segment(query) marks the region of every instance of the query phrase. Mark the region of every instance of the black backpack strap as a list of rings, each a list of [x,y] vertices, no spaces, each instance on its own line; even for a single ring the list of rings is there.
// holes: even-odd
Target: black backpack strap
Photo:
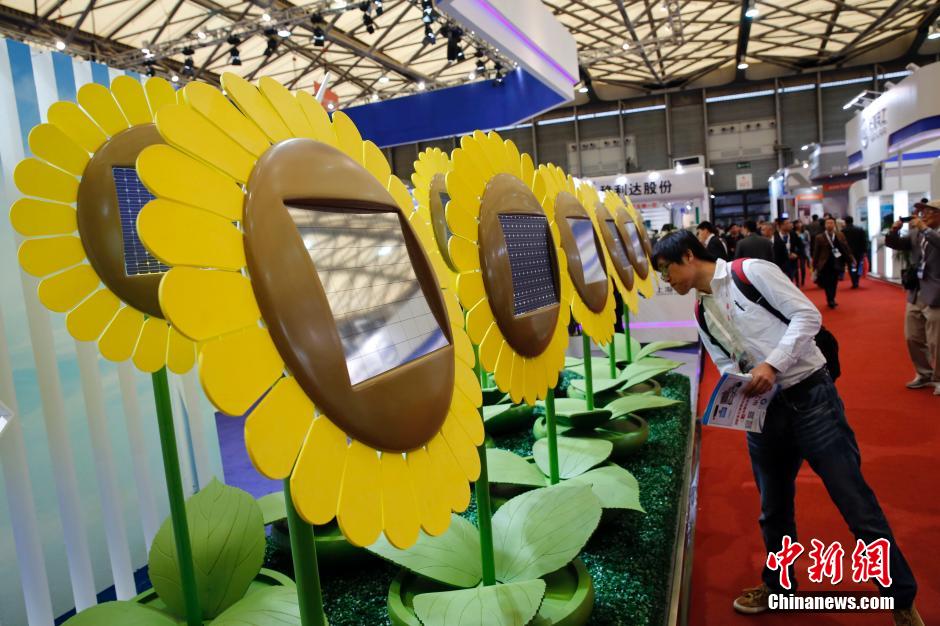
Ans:
[[[704,311],[701,300],[696,300],[694,311],[695,317],[699,327],[712,344],[716,346],[729,358],[731,358],[730,354],[720,342],[718,342],[709,329],[705,318]]]
[[[789,326],[790,320],[768,302],[764,296],[759,291],[749,280],[746,275],[743,268],[746,258],[740,258],[731,262],[731,272],[733,280],[736,286],[747,299],[761,306],[771,314],[785,324]]]

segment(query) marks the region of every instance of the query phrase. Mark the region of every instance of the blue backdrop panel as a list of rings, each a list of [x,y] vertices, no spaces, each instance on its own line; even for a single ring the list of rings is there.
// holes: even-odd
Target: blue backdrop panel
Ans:
[[[344,109],[356,124],[362,136],[382,147],[435,139],[469,133],[478,129],[484,130],[512,125],[563,103],[563,98],[520,67],[507,75],[500,86],[490,80]]]

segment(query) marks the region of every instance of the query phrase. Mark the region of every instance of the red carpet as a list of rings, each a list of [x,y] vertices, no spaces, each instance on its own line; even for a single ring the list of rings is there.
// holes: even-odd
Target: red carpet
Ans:
[[[903,385],[914,376],[903,338],[904,294],[899,287],[864,278],[859,289],[850,291],[848,279],[839,284],[838,309],[826,309],[823,291],[807,282],[806,293],[823,313],[825,325],[839,338],[842,375],[837,384],[861,450],[865,477],[876,493],[920,586],[916,604],[927,625],[940,623],[940,427],[940,400],[927,389],[910,391]],[[735,614],[731,603],[742,588],[759,585],[761,567],[766,557],[758,528],[759,504],[743,434],[718,428],[703,427],[696,536],[694,547],[690,625],[799,625],[891,625],[891,616],[881,613],[765,613],[756,617]],[[850,556],[855,541],[817,476],[804,464],[797,482],[796,512],[800,539],[807,547],[812,537],[828,543],[839,540]],[[831,591],[874,590],[874,586],[851,584],[851,561],[847,555],[843,569],[850,583],[837,587],[809,584],[805,570],[810,562],[805,553],[796,564],[801,591],[817,588]],[[708,359],[699,399],[700,414],[717,379],[717,371]]]

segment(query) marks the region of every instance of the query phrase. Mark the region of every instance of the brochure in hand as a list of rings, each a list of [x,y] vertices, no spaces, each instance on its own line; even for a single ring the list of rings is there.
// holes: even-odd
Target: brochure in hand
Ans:
[[[752,377],[748,374],[727,373],[722,375],[712,394],[702,419],[703,424],[753,432],[762,432],[767,409],[771,400],[780,387],[776,384],[766,393],[753,396],[746,396],[741,392]]]

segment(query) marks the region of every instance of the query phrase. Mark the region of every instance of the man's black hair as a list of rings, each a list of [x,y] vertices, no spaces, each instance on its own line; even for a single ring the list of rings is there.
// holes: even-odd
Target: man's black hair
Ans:
[[[778,217],[775,222],[779,225],[781,225],[789,221],[788,218],[784,217]]]
[[[715,262],[715,257],[710,254],[696,236],[688,230],[679,230],[669,234],[658,241],[653,250],[652,258],[654,266],[658,267],[661,260],[670,263],[682,263],[686,252],[691,250],[694,257],[704,261]]]
[[[705,230],[713,234],[717,234],[717,229],[710,221],[704,220],[697,225],[697,230]]]
[[[746,220],[744,223],[744,227],[751,233],[757,233],[757,223],[753,220]]]
[[[816,221],[819,219],[819,215],[817,214],[813,214],[812,217],[812,221]]]
[[[669,232],[676,230],[676,227],[671,223],[664,223],[660,231],[664,233]]]
[[[851,227],[854,223],[854,218],[851,216],[846,216],[844,219],[846,225]]]

